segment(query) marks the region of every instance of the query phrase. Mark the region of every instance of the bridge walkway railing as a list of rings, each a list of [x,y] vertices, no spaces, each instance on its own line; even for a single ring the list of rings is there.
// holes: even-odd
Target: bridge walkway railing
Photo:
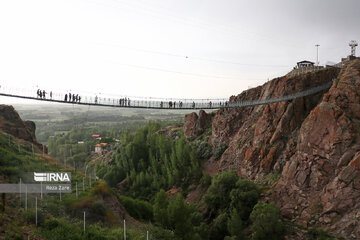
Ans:
[[[0,89],[0,96],[14,97],[17,98],[37,100],[42,101],[62,103],[85,105],[114,107],[133,108],[166,109],[172,110],[175,109],[179,110],[194,109],[208,109],[231,108],[236,108],[268,104],[291,100],[320,92],[331,87],[332,81],[307,90],[284,96],[267,99],[236,102],[230,102],[225,99],[199,99],[195,100],[191,99],[179,99],[175,100],[171,99],[132,99],[124,97],[106,97],[82,95],[81,100],[77,102],[67,99],[69,101],[64,101],[65,93],[52,92],[52,99],[49,93],[47,93],[45,98],[41,98],[37,95],[36,90],[32,90],[19,88],[7,88],[2,86]],[[120,99],[125,99],[121,103]]]

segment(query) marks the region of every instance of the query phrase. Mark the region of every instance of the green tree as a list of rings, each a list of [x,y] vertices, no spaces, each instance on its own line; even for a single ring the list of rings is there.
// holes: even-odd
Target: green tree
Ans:
[[[230,195],[231,203],[230,202],[231,209],[235,209],[238,213],[243,221],[247,221],[253,208],[257,202],[259,198],[260,194],[260,190],[257,188],[256,184],[246,179],[239,179],[236,184],[236,189],[235,187],[232,191],[231,189]]]
[[[168,202],[166,194],[164,190],[162,188],[156,195],[155,199],[154,208],[154,220],[161,225],[165,227],[169,226],[168,225],[168,219],[167,212]]]
[[[251,227],[251,231],[253,232],[255,240],[274,240],[283,239],[284,235],[284,228],[281,217],[279,208],[272,203],[258,202],[253,209],[250,216],[250,219],[252,223]]]
[[[242,219],[241,218],[236,209],[234,209],[231,213],[229,218],[228,219],[227,226],[228,230],[232,237],[234,237],[235,240],[241,240],[245,239],[243,232],[243,228],[244,228]]]
[[[191,239],[192,227],[190,213],[189,208],[186,203],[185,203],[181,194],[177,194],[175,198],[171,201],[170,202],[168,208],[168,215],[169,223],[171,228],[174,229],[175,235],[183,237],[185,239]]]
[[[238,180],[239,179],[236,172],[232,170],[221,173],[218,174],[213,177],[211,184],[206,193],[205,198],[205,203],[207,204],[208,208],[212,210],[223,209],[229,206],[230,202],[230,194],[231,190],[235,187]]]
[[[226,213],[223,213],[219,215],[215,220],[210,233],[210,240],[213,240],[224,239],[225,236],[229,235],[229,233],[227,227],[227,221],[228,217]]]

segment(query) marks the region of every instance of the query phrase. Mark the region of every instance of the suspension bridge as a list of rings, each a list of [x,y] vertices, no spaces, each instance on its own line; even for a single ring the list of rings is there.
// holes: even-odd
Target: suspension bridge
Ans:
[[[68,93],[47,93],[47,96],[40,97],[35,90],[29,91],[28,89],[0,88],[0,96],[34,100],[46,102],[50,102],[66,104],[72,104],[93,106],[127,108],[153,109],[174,110],[208,109],[235,108],[247,107],[270,104],[285,101],[287,101],[315,94],[331,87],[332,81],[303,91],[283,96],[272,98],[257,100],[243,101],[235,102],[224,99],[177,99],[175,100],[171,99],[139,98],[134,99],[124,98],[89,96],[80,96],[81,98],[77,100],[74,100],[70,98],[65,98],[65,94],[68,95]]]

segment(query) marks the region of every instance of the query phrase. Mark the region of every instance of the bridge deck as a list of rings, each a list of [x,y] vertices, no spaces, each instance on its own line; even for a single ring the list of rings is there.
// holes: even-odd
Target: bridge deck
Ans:
[[[260,100],[255,100],[239,102],[226,102],[222,101],[214,102],[195,102],[189,102],[189,100],[184,100],[181,107],[179,105],[180,101],[176,101],[175,106],[169,107],[168,102],[163,101],[141,100],[130,100],[130,104],[126,103],[121,105],[119,103],[119,99],[111,98],[98,98],[97,104],[94,97],[83,97],[81,102],[66,101],[54,98],[52,99],[46,98],[42,98],[31,96],[20,95],[11,93],[1,93],[0,91],[0,96],[11,97],[23,99],[28,99],[47,102],[52,102],[66,104],[88,105],[89,106],[106,107],[129,108],[151,109],[172,110],[181,110],[204,109],[236,108],[269,104],[279,102],[292,100],[298,98],[303,97],[317,93],[322,91],[331,87],[332,81],[322,85],[300,92],[280,97]],[[61,96],[58,93],[57,96]]]

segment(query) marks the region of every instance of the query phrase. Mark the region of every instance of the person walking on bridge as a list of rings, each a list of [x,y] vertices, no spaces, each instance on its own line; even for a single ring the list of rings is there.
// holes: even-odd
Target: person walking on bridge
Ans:
[[[50,91],[50,98],[52,101],[52,91]]]
[[[67,99],[68,95],[66,94],[65,93],[64,101],[67,102]]]
[[[69,102],[71,102],[71,99],[72,95],[70,91],[69,96]]]
[[[98,102],[98,96],[96,94],[95,99],[95,104],[99,103]]]

